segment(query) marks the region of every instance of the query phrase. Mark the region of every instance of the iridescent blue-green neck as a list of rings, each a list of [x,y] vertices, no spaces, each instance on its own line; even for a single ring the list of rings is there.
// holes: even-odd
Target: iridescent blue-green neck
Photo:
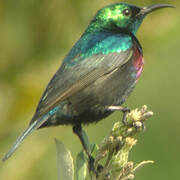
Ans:
[[[127,34],[122,33],[104,32],[96,32],[92,33],[85,33],[80,39],[73,47],[66,57],[64,61],[66,63],[66,67],[68,67],[78,64],[76,63],[84,60],[88,57],[98,54],[102,54],[117,53],[124,52],[129,49],[132,48],[133,44],[133,40],[131,36]]]

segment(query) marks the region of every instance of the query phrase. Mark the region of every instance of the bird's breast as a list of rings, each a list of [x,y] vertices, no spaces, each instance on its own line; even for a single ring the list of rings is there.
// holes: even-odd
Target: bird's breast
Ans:
[[[133,64],[133,65],[136,70],[136,80],[138,80],[142,72],[144,65],[144,61],[143,56],[139,49],[137,48],[136,48],[134,53]]]

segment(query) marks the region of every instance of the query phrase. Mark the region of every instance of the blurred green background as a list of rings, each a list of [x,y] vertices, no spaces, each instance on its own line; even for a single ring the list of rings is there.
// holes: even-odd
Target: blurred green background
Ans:
[[[20,133],[27,127],[35,109],[39,99],[49,80],[58,68],[67,52],[78,39],[97,10],[108,4],[119,1],[105,0],[30,0],[26,1],[22,0],[15,1],[9,0],[0,0],[0,159],[10,147]],[[136,88],[126,103],[127,106],[131,108],[140,107],[145,104],[154,112],[154,117],[148,121],[146,132],[140,137],[137,145],[133,150],[130,157],[133,160],[138,162],[142,160],[154,160],[155,164],[144,168],[138,171],[136,175],[136,179],[141,180],[164,179],[162,180],[179,179],[180,157],[179,153],[180,149],[180,122],[179,118],[180,86],[179,74],[180,62],[179,50],[180,44],[180,19],[179,0],[170,1],[164,0],[128,0],[127,2],[138,5],[148,5],[156,3],[170,3],[176,6],[176,9],[163,9],[153,13],[146,18],[137,35],[144,49],[145,64],[145,68]],[[78,138],[72,132],[71,127],[63,126],[44,129],[37,131],[30,136],[12,157],[5,163],[0,162],[0,179],[3,180],[42,180],[57,179],[56,160],[56,150],[54,140],[55,137],[62,141],[71,151],[74,157],[82,148]],[[113,123],[121,118],[121,112],[116,112],[108,118],[98,123],[85,128],[91,142],[99,143],[110,130]]]

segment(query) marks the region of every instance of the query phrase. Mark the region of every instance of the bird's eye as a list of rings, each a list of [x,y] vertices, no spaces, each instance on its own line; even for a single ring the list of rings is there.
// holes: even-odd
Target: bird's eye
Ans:
[[[131,16],[132,12],[130,9],[126,9],[124,10],[123,11],[123,15],[127,16]]]

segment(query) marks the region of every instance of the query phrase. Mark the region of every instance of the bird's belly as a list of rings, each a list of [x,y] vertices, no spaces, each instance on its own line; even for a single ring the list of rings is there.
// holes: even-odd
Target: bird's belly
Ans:
[[[97,121],[105,117],[111,113],[107,111],[107,107],[113,105],[121,105],[127,98],[132,91],[135,85],[136,79],[136,71],[133,65],[132,61],[131,61],[126,64],[122,66],[114,72],[108,74],[100,78],[91,85],[82,91],[78,93],[69,99],[71,103],[72,109],[76,112],[77,116],[82,116],[88,115],[86,116],[90,118],[87,122]],[[85,119],[83,119],[84,123]]]

